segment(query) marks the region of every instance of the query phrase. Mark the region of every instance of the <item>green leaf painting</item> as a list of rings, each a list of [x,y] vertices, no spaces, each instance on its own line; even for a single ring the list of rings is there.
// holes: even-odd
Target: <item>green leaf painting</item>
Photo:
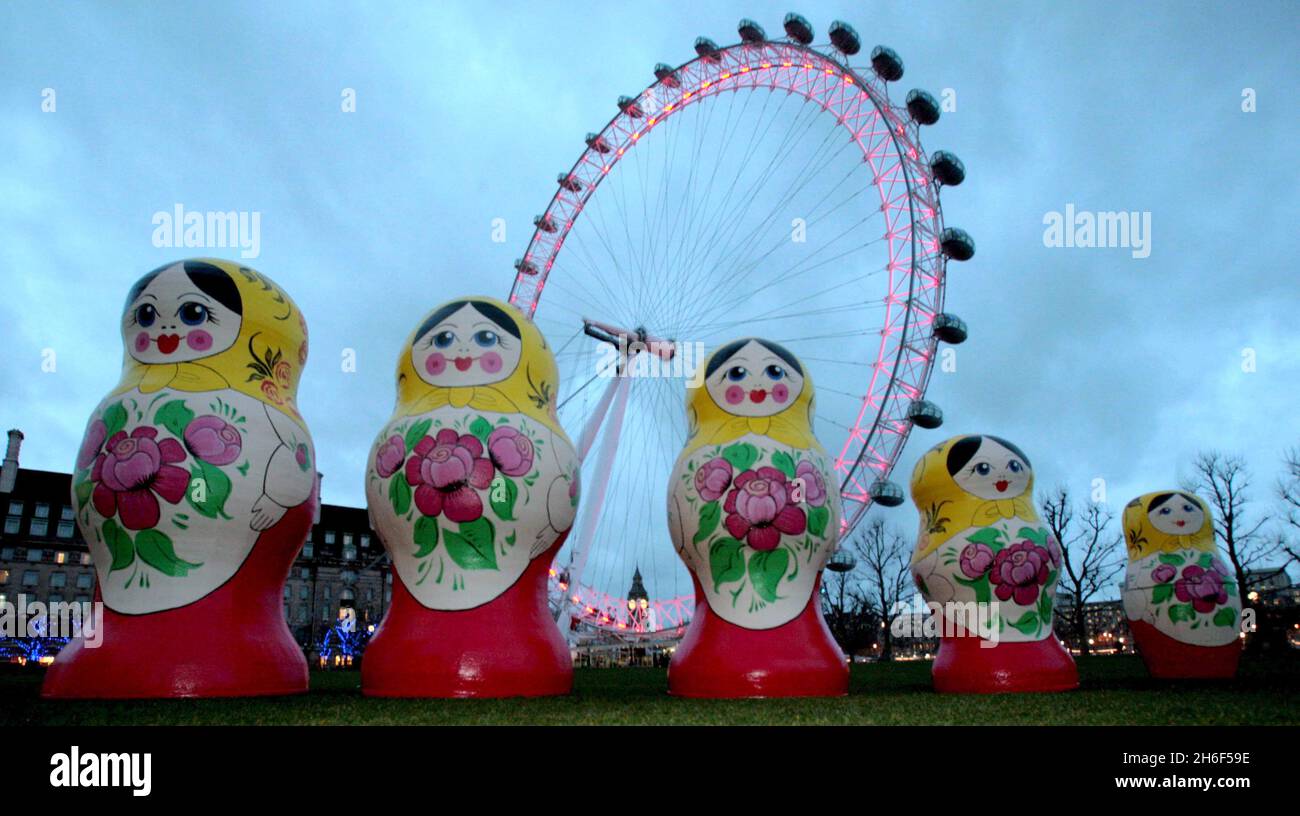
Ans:
[[[1040,617],[1038,613],[1034,611],[1027,611],[1016,621],[1008,623],[1009,625],[1026,635],[1032,635],[1037,633],[1040,628]]]
[[[826,531],[831,515],[829,507],[822,505],[822,506],[809,508],[807,515],[807,528],[810,534],[818,538],[826,538]]]
[[[163,426],[174,436],[178,438],[183,438],[185,429],[194,418],[194,413],[188,408],[183,400],[177,399],[162,404],[155,413],[154,422]]]
[[[771,458],[773,466],[784,474],[788,478],[794,478],[796,473],[795,464],[790,454],[784,451],[776,451]]]
[[[225,503],[231,494],[232,486],[230,478],[218,467],[205,461],[196,459],[191,467],[191,480],[187,489],[187,501],[198,512],[205,517],[212,518],[224,517]]]
[[[718,591],[722,584],[742,579],[745,574],[745,565],[742,542],[734,538],[724,537],[714,541],[710,548],[709,556],[710,562],[710,570],[714,584],[714,590]]]
[[[123,429],[127,421],[127,413],[121,402],[117,402],[105,409],[103,416],[103,420],[106,426],[106,437],[110,438],[119,431]]]
[[[444,530],[445,546],[448,554],[454,562],[462,568],[468,570],[497,569],[495,546],[495,532],[491,521],[483,516],[473,521],[459,524],[459,531]]]
[[[427,418],[416,422],[408,428],[404,437],[404,441],[408,452],[412,450],[428,432],[432,425],[432,420]],[[399,514],[406,512],[399,510]]]
[[[756,447],[749,443],[737,443],[729,446],[722,451],[722,457],[731,464],[736,471],[744,471],[750,469],[757,460],[759,453]]]
[[[124,569],[133,563],[135,555],[135,548],[129,534],[119,526],[115,520],[111,518],[103,522],[102,531],[103,537],[112,557],[110,572]]]
[[[706,540],[717,529],[721,515],[721,510],[719,502],[715,500],[707,503],[700,509],[699,528],[693,538],[693,543],[697,544]]]
[[[437,546],[439,537],[437,522],[436,518],[432,517],[420,516],[415,523],[413,533],[414,542],[417,548],[414,557],[423,558],[431,554]]]
[[[137,534],[135,546],[140,559],[144,563],[171,577],[185,577],[191,569],[201,567],[202,563],[192,563],[179,558],[174,551],[173,543],[167,535],[154,529],[145,529]]]
[[[480,442],[486,446],[489,435],[492,430],[492,424],[482,416],[479,416],[470,423],[469,428],[470,433],[479,439]]]
[[[397,516],[405,516],[411,505],[412,495],[410,487],[403,474],[399,473],[390,481],[388,495]]]
[[[769,602],[775,602],[778,598],[777,589],[788,568],[790,555],[783,547],[774,550],[756,553],[749,559],[748,573],[755,592],[759,597]]]
[[[497,475],[490,486],[489,497],[490,504],[497,517],[504,521],[512,521],[516,520],[513,514],[518,494],[518,487],[512,479],[503,475]]]

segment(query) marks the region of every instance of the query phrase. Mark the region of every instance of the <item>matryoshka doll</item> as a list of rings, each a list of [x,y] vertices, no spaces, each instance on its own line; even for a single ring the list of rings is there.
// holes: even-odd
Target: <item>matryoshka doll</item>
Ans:
[[[1012,443],[991,435],[956,436],[927,451],[916,465],[911,482],[911,495],[920,515],[920,528],[911,567],[914,578],[927,603],[941,615],[941,643],[932,671],[936,691],[981,693],[1067,690],[1078,685],[1076,665],[1053,632],[1054,598],[1062,561],[1061,546],[1041,523],[1033,503],[1033,477],[1029,459]]]
[[[294,399],[307,352],[306,324],[292,300],[269,279],[244,265],[205,258],[168,264],[144,276],[130,290],[120,324],[125,347],[122,380],[92,413],[76,463],[72,490],[77,522],[91,552],[98,577],[96,596],[106,606],[99,636],[73,642],[60,653],[44,679],[43,696],[57,698],[203,697],[286,694],[307,691],[307,664],[283,617],[282,593],[287,574],[310,529],[317,502],[317,475],[311,438]]]
[[[556,416],[557,368],[553,354],[535,325],[513,306],[485,297],[468,297],[440,305],[425,318],[403,345],[397,365],[397,407],[372,447],[365,477],[371,519],[393,562],[393,601],[363,660],[362,687],[367,695],[410,697],[491,697],[565,694],[572,688],[571,653],[547,607],[549,567],[572,526],[578,500],[578,459]]]
[[[1128,555],[1127,572],[1122,595],[1127,619],[1137,647],[1152,677],[1164,679],[1200,678],[1205,679],[1234,677],[1241,649],[1240,624],[1242,606],[1235,576],[1216,551],[1212,517],[1206,503],[1196,495],[1174,490],[1139,495],[1127,505],[1122,516]]]
[[[826,455],[813,434],[814,384],[795,355],[773,342],[745,337],[723,346],[706,359],[703,386],[688,390],[686,399],[690,435],[670,477],[668,496],[669,529],[675,548],[692,573],[696,599],[693,620],[671,660],[668,677],[671,694],[690,697],[840,696],[847,693],[848,667],[823,618],[819,595],[822,568],[838,544],[841,516],[840,503]]]

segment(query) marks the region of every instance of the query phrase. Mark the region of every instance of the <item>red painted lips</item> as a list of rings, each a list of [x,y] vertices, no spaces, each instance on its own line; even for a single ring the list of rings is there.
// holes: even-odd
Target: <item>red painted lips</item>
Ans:
[[[157,339],[158,350],[165,354],[169,354],[173,352],[178,348],[180,341],[179,335],[173,334],[168,335],[160,335]]]
[[[466,371],[470,369],[475,359],[471,357],[454,357],[454,363],[458,371]]]
[[[1005,480],[1000,480],[995,482],[995,486],[998,492],[1004,492],[1009,486],[1009,481]]]
[[[754,389],[749,392],[749,399],[755,403],[761,403],[765,398],[768,392],[764,389]]]

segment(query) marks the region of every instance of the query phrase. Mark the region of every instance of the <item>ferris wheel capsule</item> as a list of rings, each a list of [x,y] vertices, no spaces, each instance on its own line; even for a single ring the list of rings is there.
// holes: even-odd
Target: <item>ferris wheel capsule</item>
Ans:
[[[610,153],[612,149],[608,143],[599,134],[593,133],[588,133],[585,138],[585,142],[589,147],[598,152],[604,154]]]
[[[837,20],[832,23],[829,31],[829,35],[833,46],[847,56],[857,55],[862,47],[859,36],[850,24]]]
[[[746,18],[740,21],[738,25],[738,33],[740,34],[742,41],[748,44],[755,44],[760,43],[766,40],[766,35],[764,29],[756,22],[750,19]]]
[[[530,261],[521,258],[515,260],[514,268],[522,274],[535,277],[538,273],[538,269],[536,265]]]
[[[617,102],[618,108],[631,118],[641,118],[644,114],[636,98],[627,96],[620,96]]]
[[[955,314],[947,313],[941,313],[935,316],[932,329],[935,337],[944,342],[954,345],[964,342],[968,336],[968,329],[966,323]]]
[[[575,176],[566,173],[562,173],[557,176],[557,182],[561,187],[570,192],[580,192],[583,188],[581,181]]]
[[[808,20],[799,14],[792,12],[784,17],[783,27],[790,38],[802,45],[809,45],[813,40],[814,36],[812,27]]]
[[[927,429],[934,429],[940,427],[943,422],[942,410],[935,404],[927,400],[916,400],[911,403],[908,409],[907,416],[915,425]]]
[[[550,217],[545,215],[539,215],[534,217],[533,222],[535,227],[543,232],[552,233],[557,232],[557,227]]]
[[[695,51],[699,57],[717,62],[720,58],[719,49],[716,43],[712,40],[706,37],[701,36],[696,39],[694,46]]]
[[[842,549],[836,551],[828,560],[826,564],[826,569],[833,572],[842,573],[851,571],[856,567],[857,561],[856,557],[851,553]]]
[[[674,67],[665,63],[657,63],[654,69],[654,74],[659,81],[666,86],[675,88],[680,86],[680,84],[676,76],[676,72]]]
[[[904,494],[902,488],[895,482],[885,479],[878,479],[870,485],[869,494],[873,502],[885,507],[893,507],[901,505],[904,500]]]
[[[939,104],[932,95],[922,89],[914,89],[907,94],[906,101],[906,106],[911,117],[920,125],[933,125],[939,120],[940,116]]]
[[[965,177],[965,170],[964,165],[958,157],[950,152],[941,150],[935,152],[931,158],[930,167],[936,179],[945,186],[956,186],[962,183]]]
[[[942,231],[940,243],[944,254],[951,259],[959,261],[969,260],[975,253],[975,244],[973,238],[962,229],[949,227]]]
[[[904,74],[904,68],[902,60],[894,50],[884,45],[877,45],[872,51],[870,57],[873,70],[881,79],[890,82],[900,80]]]

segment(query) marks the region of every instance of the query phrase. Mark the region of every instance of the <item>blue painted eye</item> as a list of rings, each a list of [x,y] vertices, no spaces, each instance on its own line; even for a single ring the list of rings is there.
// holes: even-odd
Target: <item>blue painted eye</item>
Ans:
[[[780,366],[774,364],[766,367],[765,372],[768,377],[773,380],[779,380],[785,377],[786,373],[784,369]]]
[[[476,344],[485,348],[497,345],[499,338],[497,334],[490,330],[482,330],[472,335]]]
[[[991,472],[991,468],[989,464],[982,462],[975,466],[975,472],[982,476],[987,476]]]
[[[1162,515],[1168,515],[1171,513],[1171,509],[1167,507],[1161,507],[1158,512]]]
[[[435,335],[434,340],[434,345],[438,348],[448,348],[455,340],[455,334],[450,331],[444,331]]]
[[[1023,468],[1021,464],[1018,460],[1013,459],[1008,462],[1008,468],[1011,472],[1016,473],[1021,472]]]
[[[177,313],[181,320],[187,325],[194,326],[199,325],[207,321],[209,315],[209,311],[207,307],[199,303],[193,302],[185,302],[180,308]]]
[[[156,310],[152,304],[143,304],[137,308],[135,315],[136,322],[143,327],[149,327],[155,322],[157,315]]]
[[[1183,507],[1184,511],[1189,513],[1193,511],[1194,507],[1189,504],[1184,504]]]
[[[727,371],[727,378],[732,381],[736,382],[741,380],[749,373],[744,367],[738,366],[734,366]]]

